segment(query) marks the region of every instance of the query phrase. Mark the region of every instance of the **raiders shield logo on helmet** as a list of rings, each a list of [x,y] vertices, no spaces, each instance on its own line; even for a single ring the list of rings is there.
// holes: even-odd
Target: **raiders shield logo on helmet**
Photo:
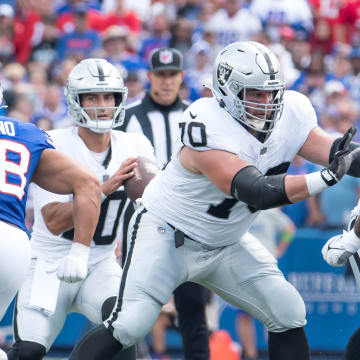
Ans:
[[[225,85],[229,78],[233,69],[233,68],[225,63],[221,62],[220,62],[217,69],[217,75],[218,81],[221,86]]]

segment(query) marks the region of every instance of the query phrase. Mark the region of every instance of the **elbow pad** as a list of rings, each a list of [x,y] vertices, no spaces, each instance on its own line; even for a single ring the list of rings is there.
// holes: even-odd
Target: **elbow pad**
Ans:
[[[359,159],[355,159],[352,163],[349,170],[348,170],[347,174],[354,177],[360,177],[360,157]],[[334,155],[337,151],[342,150],[340,147],[342,138],[337,138],[334,142],[330,150],[329,159],[329,164],[333,161]],[[351,142],[349,148],[351,150],[353,150],[360,146],[360,144],[359,143]]]
[[[264,176],[255,166],[247,166],[239,171],[233,178],[231,186],[231,195],[238,200],[246,203],[257,210],[264,210],[277,207],[291,203],[288,198],[285,191],[284,182],[285,174],[278,175]]]

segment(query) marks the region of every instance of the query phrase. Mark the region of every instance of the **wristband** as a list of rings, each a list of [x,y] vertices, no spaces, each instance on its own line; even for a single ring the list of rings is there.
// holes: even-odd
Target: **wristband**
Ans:
[[[338,181],[338,180],[335,175],[330,169],[326,168],[323,168],[320,173],[322,178],[328,186],[332,186],[336,184]]]
[[[84,259],[87,263],[90,252],[90,247],[81,243],[77,242],[73,242],[69,253],[68,255],[73,255],[71,256],[79,257],[83,259]]]
[[[287,231],[286,231],[282,233],[281,240],[283,242],[289,243],[292,242],[293,238],[293,234],[291,232]]]
[[[326,189],[330,186],[324,180],[322,176],[320,171],[316,172],[315,172],[305,175],[307,185],[310,196],[317,194]]]

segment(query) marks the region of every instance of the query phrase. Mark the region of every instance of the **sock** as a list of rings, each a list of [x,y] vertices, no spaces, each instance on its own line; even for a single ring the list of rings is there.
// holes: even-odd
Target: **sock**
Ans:
[[[268,346],[269,350],[269,360],[310,360],[310,356],[309,347],[304,329],[305,328],[296,328],[284,332],[278,333],[269,332],[269,342]]]
[[[351,337],[347,345],[345,352],[345,360],[356,360],[359,358],[360,338],[360,328],[356,330]]]

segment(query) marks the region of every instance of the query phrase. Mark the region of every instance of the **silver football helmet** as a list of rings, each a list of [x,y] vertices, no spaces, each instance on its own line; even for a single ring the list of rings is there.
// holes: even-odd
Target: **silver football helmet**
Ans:
[[[215,61],[213,76],[213,93],[220,104],[232,117],[257,132],[270,134],[273,129],[275,124],[280,118],[283,107],[283,97],[285,86],[285,82],[276,56],[262,44],[251,41],[244,42],[236,42],[229,45],[220,51]],[[266,91],[272,91],[272,99],[270,104],[264,104],[247,100],[246,93],[247,89],[254,89]],[[249,109],[253,112],[262,114],[259,116],[249,113]]]
[[[65,90],[65,95],[67,100],[69,113],[72,120],[80,126],[90,128],[93,132],[102,133],[109,131],[113,128],[119,126],[123,123],[125,114],[125,106],[128,89],[124,85],[123,79],[116,68],[106,60],[98,58],[84,59],[74,67],[68,77],[67,84]],[[115,99],[115,107],[111,107],[114,111],[112,120],[102,120],[98,119],[98,111],[105,108],[93,107],[83,107],[81,103],[81,95],[91,93],[100,93],[98,92],[114,93]],[[95,113],[95,119],[91,119],[86,110],[93,110]]]

